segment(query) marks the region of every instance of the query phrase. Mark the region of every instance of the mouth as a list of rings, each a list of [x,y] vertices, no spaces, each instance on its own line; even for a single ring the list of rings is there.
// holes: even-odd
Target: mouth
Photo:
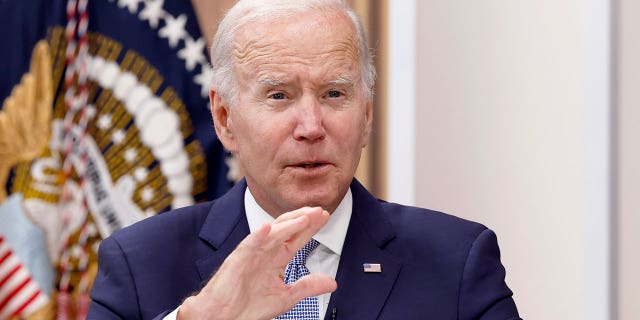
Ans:
[[[305,170],[321,168],[326,166],[330,164],[330,163],[323,161],[303,161],[295,163],[294,163],[288,166],[295,169],[305,169]]]
[[[326,176],[330,174],[333,167],[333,164],[329,162],[313,160],[314,161],[306,161],[294,162],[289,165],[285,168],[285,172],[292,175],[294,177],[307,180],[305,179],[318,179]]]
[[[298,167],[299,167],[307,169],[314,168],[324,165],[326,164],[324,163],[304,163],[300,164],[297,164],[293,166]]]

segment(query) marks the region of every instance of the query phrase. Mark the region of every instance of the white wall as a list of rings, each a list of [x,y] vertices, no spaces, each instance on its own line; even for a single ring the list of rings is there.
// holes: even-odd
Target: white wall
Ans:
[[[619,205],[618,234],[619,247],[618,251],[619,315],[620,320],[637,320],[640,313],[640,248],[640,201],[640,48],[640,1],[634,0],[619,0],[618,24],[619,29],[617,63],[619,76],[618,91],[619,106],[617,114],[618,130],[618,177],[617,181]]]
[[[415,188],[416,134],[415,130],[416,98],[416,67],[417,59],[416,40],[416,0],[396,0],[389,4],[388,21],[389,27],[387,40],[388,64],[386,86],[389,109],[386,113],[388,117],[387,122],[387,164],[387,198],[395,202],[410,205],[415,205]]]
[[[452,0],[445,1],[425,0],[421,1],[394,1],[390,3],[390,38],[397,42],[416,42],[415,111],[396,102],[399,92],[389,90],[389,114],[402,113],[397,118],[414,118],[415,162],[389,161],[389,167],[399,166],[415,176],[415,185],[389,190],[390,200],[396,201],[392,194],[412,193],[417,205],[437,209],[486,224],[497,232],[507,273],[507,282],[515,293],[514,298],[524,319],[608,319],[610,311],[609,254],[609,114],[609,0],[470,1]],[[416,6],[416,37],[411,39],[393,31],[393,6]],[[402,78],[402,74],[393,77],[393,73],[402,70],[403,60],[394,60],[390,54],[389,67],[390,79]],[[389,138],[389,145],[406,144],[405,140]],[[392,131],[394,118],[388,129]]]

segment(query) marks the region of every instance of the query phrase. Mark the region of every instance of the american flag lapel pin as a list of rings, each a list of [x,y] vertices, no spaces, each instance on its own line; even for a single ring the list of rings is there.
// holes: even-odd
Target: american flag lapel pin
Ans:
[[[365,273],[380,273],[381,271],[381,264],[375,263],[364,263],[363,265],[363,269]]]

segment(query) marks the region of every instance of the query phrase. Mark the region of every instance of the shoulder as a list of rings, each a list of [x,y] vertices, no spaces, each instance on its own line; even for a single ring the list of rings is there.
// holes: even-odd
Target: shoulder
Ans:
[[[435,254],[440,254],[448,256],[455,252],[462,256],[466,255],[474,241],[487,228],[482,224],[457,217],[453,215],[429,209],[388,202],[377,199],[362,186],[358,181],[353,180],[351,187],[354,198],[354,206],[352,220],[355,216],[373,239],[379,238],[381,234],[385,234],[384,239],[393,239],[389,244],[389,249],[397,250],[399,254],[419,258],[415,255],[431,256]]]
[[[201,281],[193,265],[204,250],[197,235],[211,208],[212,203],[204,203],[170,211],[148,218],[117,231],[101,242],[98,257],[98,272],[92,291],[92,318],[99,318],[98,313],[104,313],[111,316],[116,309],[122,318],[145,318],[176,307],[181,299],[198,288]],[[181,275],[180,281],[165,281],[178,274]]]
[[[394,230],[396,235],[393,245],[398,250],[416,258],[423,257],[446,257],[464,260],[476,240],[484,231],[489,230],[484,225],[449,214],[428,209],[403,205],[381,201],[380,204],[384,215]]]
[[[487,227],[479,223],[461,218],[454,215],[424,208],[403,205],[395,203],[391,203],[380,200],[380,204],[384,214],[393,226],[401,231],[411,232],[412,231],[423,231],[428,230],[437,234],[443,233],[446,234],[468,234],[476,236]]]
[[[212,206],[213,202],[207,202],[165,212],[152,217],[147,218],[113,233],[110,238],[124,246],[128,244],[154,243],[163,242],[173,242],[180,238],[197,236]]]

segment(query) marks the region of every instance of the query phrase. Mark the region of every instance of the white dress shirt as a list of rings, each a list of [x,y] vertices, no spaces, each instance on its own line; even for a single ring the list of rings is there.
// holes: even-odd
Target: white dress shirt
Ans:
[[[330,276],[335,279],[342,250],[352,212],[352,208],[353,204],[351,192],[349,188],[346,194],[337,208],[331,215],[327,223],[313,238],[321,244],[308,256],[306,265],[311,273],[325,274]],[[245,192],[244,202],[246,214],[250,232],[253,232],[266,223],[272,223],[275,219],[260,207],[251,193],[248,187]],[[330,299],[331,293],[327,293],[322,295],[318,296],[320,319],[323,319],[326,313]],[[162,319],[169,320],[175,320],[179,307]]]

